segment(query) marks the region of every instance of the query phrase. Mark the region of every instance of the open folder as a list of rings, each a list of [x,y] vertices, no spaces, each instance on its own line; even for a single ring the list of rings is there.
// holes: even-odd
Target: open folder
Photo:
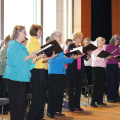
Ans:
[[[113,55],[112,54],[106,51],[102,50],[97,56],[101,58],[105,58],[109,56],[109,55]]]
[[[40,47],[42,48],[37,52],[37,56],[38,56],[43,53],[45,53],[48,57],[52,56],[54,50],[55,54],[57,54],[63,51],[61,47],[56,40],[54,40],[50,42]]]
[[[89,51],[94,51],[94,50],[98,48],[95,46],[95,45],[91,44],[88,45],[83,48],[83,53],[87,53]]]
[[[117,62],[120,62],[120,55],[117,55],[113,57],[115,58],[119,61]]]
[[[74,48],[71,50],[69,50],[71,51],[66,54],[64,54],[65,56],[70,57],[72,54],[77,55],[81,55],[83,52],[83,46],[79,46],[81,47]]]

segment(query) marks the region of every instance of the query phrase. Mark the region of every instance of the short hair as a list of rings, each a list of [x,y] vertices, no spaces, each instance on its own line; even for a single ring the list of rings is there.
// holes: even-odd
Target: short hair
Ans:
[[[30,26],[29,34],[32,36],[37,36],[37,33],[39,29],[42,31],[42,26],[34,24],[32,24],[31,28]]]
[[[109,43],[113,45],[114,45],[116,40],[120,40],[120,39],[119,35],[113,35],[110,40]],[[118,43],[118,45],[119,45],[119,44]]]
[[[16,25],[13,29],[12,35],[11,36],[11,40],[16,40],[14,39],[18,38],[18,34],[19,36],[18,32],[21,32],[24,28],[25,30],[25,26],[20,25]]]
[[[91,39],[87,37],[88,38],[84,38],[83,43],[85,46],[87,42],[88,43],[90,40],[91,42]]]
[[[82,36],[83,38],[83,36],[82,32],[74,32],[73,35],[73,40],[74,40],[79,37]]]
[[[58,30],[54,31],[51,35],[51,40],[54,40],[54,37],[57,36],[62,36],[62,32]]]
[[[72,42],[74,40],[70,39],[67,39],[65,43],[67,46],[68,42]]]
[[[99,41],[106,42],[105,38],[101,37],[97,37],[96,40],[98,44]]]
[[[50,38],[50,36],[46,37],[45,41],[47,42]]]
[[[4,40],[5,43],[11,41],[10,35],[7,35]]]

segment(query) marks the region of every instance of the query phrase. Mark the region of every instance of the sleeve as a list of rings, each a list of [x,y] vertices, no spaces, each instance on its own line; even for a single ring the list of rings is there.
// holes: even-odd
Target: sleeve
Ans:
[[[35,67],[35,63],[31,64],[33,60],[31,59],[30,59],[27,61],[30,67],[29,70],[31,70]]]
[[[75,60],[72,58],[73,59],[70,58],[65,58],[65,64],[71,63]]]
[[[1,50],[0,53],[0,61],[3,69],[4,68],[6,67],[6,55],[5,55],[3,50]]]

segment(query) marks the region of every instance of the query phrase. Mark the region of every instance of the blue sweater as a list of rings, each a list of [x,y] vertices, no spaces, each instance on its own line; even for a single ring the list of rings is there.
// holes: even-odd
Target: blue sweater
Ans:
[[[49,60],[49,63],[48,74],[66,74],[65,64],[72,63],[73,61],[74,60],[70,58],[66,58],[64,55],[64,52],[59,53],[55,58]]]
[[[32,61],[32,59],[29,59],[26,63],[25,58],[25,57],[29,55],[29,53],[27,51],[26,47],[22,44],[16,41],[17,40],[13,40],[8,43],[7,54],[7,65],[4,73],[3,78],[5,78],[15,81],[25,82],[29,82],[30,80],[31,75],[30,70],[32,68],[36,65],[34,64],[31,65]]]

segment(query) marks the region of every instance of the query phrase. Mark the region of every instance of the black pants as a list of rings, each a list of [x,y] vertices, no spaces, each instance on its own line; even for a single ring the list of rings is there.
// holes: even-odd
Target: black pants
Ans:
[[[0,97],[6,97],[7,96],[8,88],[7,89],[8,85],[8,80],[7,79],[3,79],[1,74],[0,76]]]
[[[3,78],[2,79],[2,75],[0,75],[0,98],[6,98],[7,97],[8,99],[8,80]],[[9,110],[9,104],[8,104],[4,106],[4,112]],[[2,111],[2,107],[0,105],[0,113]]]
[[[79,108],[80,106],[80,102],[81,92],[81,88],[82,84],[81,86],[82,82],[82,71],[80,70],[76,70],[73,72],[74,71],[69,71],[69,107],[71,110],[75,108]]]
[[[24,120],[25,109],[25,105],[26,91],[26,83],[24,82],[20,82],[16,81],[8,80],[8,89],[10,101],[10,120]]]
[[[107,99],[112,100],[117,100],[119,96],[118,92],[119,94],[119,73],[118,64],[107,64],[106,69],[107,83]]]
[[[43,118],[44,110],[45,101],[46,89],[46,82],[47,84],[46,80],[46,76],[45,71],[44,69],[34,69],[31,71],[32,75],[31,79],[32,87],[32,97],[29,113],[29,120],[38,120]]]
[[[99,67],[93,67],[92,70],[93,86],[94,85],[92,98],[92,102],[102,102],[103,100],[104,89],[105,85],[106,77],[105,68]]]
[[[92,67],[90,66],[85,66],[85,71],[87,76],[88,84],[89,85],[93,84],[92,83]]]
[[[52,115],[56,114],[54,113],[57,112],[62,112],[62,105],[63,99],[64,87],[65,79],[65,75],[59,74],[50,74],[49,76],[48,91],[48,111],[47,109],[48,113],[50,113]]]

